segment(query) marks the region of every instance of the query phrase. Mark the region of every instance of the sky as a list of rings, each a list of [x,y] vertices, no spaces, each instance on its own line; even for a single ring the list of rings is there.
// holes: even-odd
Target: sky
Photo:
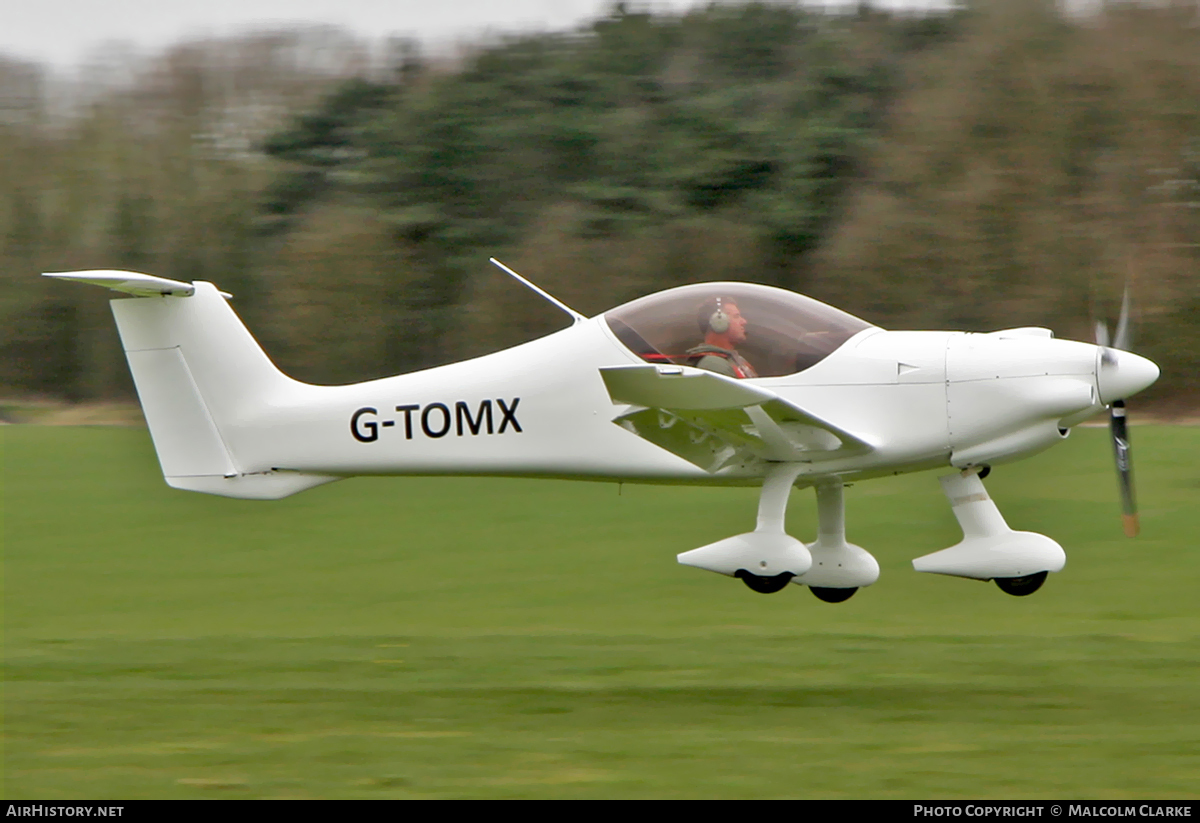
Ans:
[[[292,27],[301,24],[332,24],[366,37],[414,36],[432,46],[474,39],[482,34],[531,30],[562,30],[605,12],[613,0],[205,0],[196,3],[179,0],[0,0],[0,54],[68,69],[78,66],[101,47],[117,43],[149,55],[182,40]],[[630,0],[629,7],[682,10],[703,0]],[[874,5],[887,7],[945,5],[933,0],[874,0]],[[829,0],[821,5],[837,6],[844,0]]]
[[[205,0],[201,3],[172,0],[0,0],[0,53],[64,68],[76,66],[102,45],[118,42],[150,54],[182,40],[307,24],[332,24],[367,37],[414,36],[431,43],[448,43],[489,32],[564,29],[605,11],[611,0]],[[655,0],[656,7],[681,9],[693,4],[695,0]]]

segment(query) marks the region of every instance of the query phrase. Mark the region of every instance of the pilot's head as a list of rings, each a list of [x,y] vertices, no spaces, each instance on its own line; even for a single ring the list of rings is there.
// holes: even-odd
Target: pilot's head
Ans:
[[[747,322],[733,299],[726,297],[714,297],[707,300],[701,305],[697,316],[698,324],[707,341],[716,345],[723,343],[735,345],[745,340]],[[714,342],[715,338],[721,342]]]

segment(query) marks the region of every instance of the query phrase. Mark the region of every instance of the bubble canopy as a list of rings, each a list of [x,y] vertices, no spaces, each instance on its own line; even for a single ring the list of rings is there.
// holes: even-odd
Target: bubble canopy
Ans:
[[[761,377],[790,375],[815,365],[860,331],[871,328],[872,324],[808,297],[781,289],[752,283],[725,282],[687,285],[643,297],[608,311],[602,316],[620,343],[647,362],[695,365],[701,357],[691,350],[705,344],[711,308],[719,298],[723,306],[736,305],[746,321],[745,340],[737,344],[737,351]]]

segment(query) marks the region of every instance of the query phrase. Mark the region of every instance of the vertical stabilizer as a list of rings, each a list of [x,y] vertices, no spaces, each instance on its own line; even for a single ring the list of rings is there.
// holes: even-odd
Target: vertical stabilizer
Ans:
[[[275,367],[223,297],[211,283],[197,282],[192,296],[111,301],[112,308],[126,354],[177,349],[218,427],[223,422],[236,424],[250,409],[272,395],[285,392],[294,382]],[[140,397],[143,390],[133,361],[138,358],[130,358]]]
[[[230,436],[236,428],[256,426],[264,409],[300,385],[275,367],[218,290],[209,282],[195,282],[193,295],[113,300],[111,306],[166,482],[176,488],[244,498],[276,499],[338,478],[277,471],[271,466],[245,465],[231,446]]]
[[[135,295],[133,299],[112,300],[111,307],[166,483],[177,488],[243,498],[275,499],[339,478],[275,470],[269,463],[257,465],[240,458],[236,445],[268,420],[267,411],[309,388],[279,372],[231,308],[225,295],[208,282],[186,284],[134,272],[64,272],[50,276],[103,286]]]

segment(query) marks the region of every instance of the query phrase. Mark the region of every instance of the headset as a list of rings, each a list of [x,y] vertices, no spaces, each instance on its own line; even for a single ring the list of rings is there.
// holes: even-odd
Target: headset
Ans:
[[[716,309],[709,319],[708,324],[710,330],[715,333],[719,334],[723,334],[729,330],[730,326],[730,321],[729,316],[725,313],[723,305],[722,298],[718,297],[717,302]]]

